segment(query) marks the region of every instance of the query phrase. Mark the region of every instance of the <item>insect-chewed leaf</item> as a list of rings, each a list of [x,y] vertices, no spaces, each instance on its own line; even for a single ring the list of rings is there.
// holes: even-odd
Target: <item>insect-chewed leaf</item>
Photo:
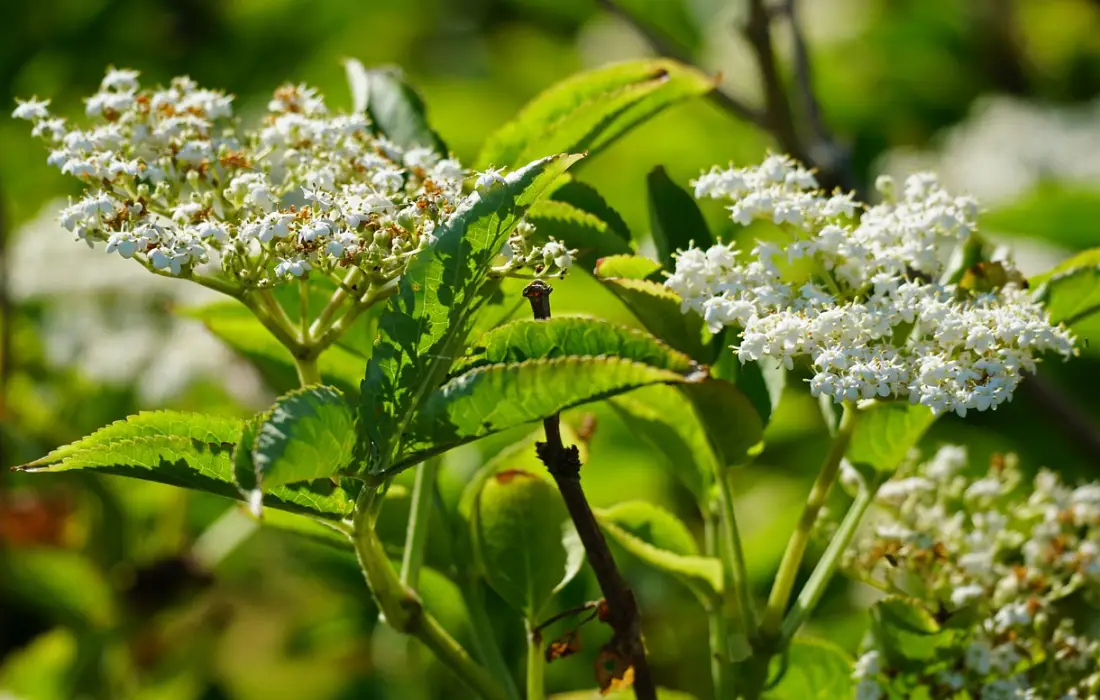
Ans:
[[[234,478],[233,452],[242,434],[242,421],[200,414],[164,411],[139,414],[110,425],[21,468],[27,471],[59,472],[79,469],[133,477],[240,499],[244,497]],[[330,483],[319,482],[273,488],[268,495],[268,504],[273,507],[330,519],[341,519],[350,512],[353,500],[349,494]]]
[[[704,371],[678,372],[616,357],[571,357],[484,366],[455,377],[430,396],[406,437],[401,456],[393,465],[394,469],[405,468],[429,456],[478,438],[543,418],[580,404],[609,397],[645,385],[659,383],[681,383],[701,380],[706,375]]]
[[[571,559],[567,546],[576,547],[576,534],[561,497],[552,485],[531,473],[519,470],[498,472],[484,482],[476,501],[472,523],[475,556],[488,584],[512,607],[523,612],[527,620],[535,620],[555,591],[577,572],[576,558]]]
[[[698,71],[667,58],[623,63],[587,72],[558,83],[539,95],[522,109],[516,118],[500,129],[487,140],[478,159],[479,167],[495,166],[511,166],[551,153],[568,151],[593,153],[606,146],[638,124],[668,106],[687,98],[704,94],[715,87],[715,80]]]
[[[474,195],[436,231],[436,241],[414,259],[400,281],[397,293],[389,301],[379,321],[379,335],[362,383],[358,417],[359,451],[371,472],[386,470],[393,462],[400,439],[423,402],[443,380],[468,331],[472,313],[477,303],[486,301],[481,291],[493,258],[525,212],[565,170],[581,156],[554,156],[535,162],[506,176],[506,181],[481,196]]]
[[[352,413],[343,395],[333,387],[313,386],[292,392],[281,397],[257,428],[252,449],[252,465],[255,471],[257,487],[265,490],[270,487],[331,477],[348,467],[352,460],[355,437]]]
[[[482,335],[464,357],[456,363],[454,370],[456,374],[484,365],[573,356],[615,356],[656,367],[688,374],[699,367],[688,356],[672,349],[646,332],[613,324],[604,320],[578,317],[555,317],[547,320],[526,319],[514,321]]]
[[[672,514],[648,502],[634,501],[619,504],[611,508],[597,512],[597,519],[605,532],[625,549],[649,565],[679,579],[706,603],[712,602],[723,591],[723,575],[721,562],[715,558],[700,556],[695,542],[685,525]]]
[[[661,264],[649,258],[636,255],[612,255],[598,259],[595,268],[595,275],[601,279],[632,279],[639,280],[648,278],[661,269]]]

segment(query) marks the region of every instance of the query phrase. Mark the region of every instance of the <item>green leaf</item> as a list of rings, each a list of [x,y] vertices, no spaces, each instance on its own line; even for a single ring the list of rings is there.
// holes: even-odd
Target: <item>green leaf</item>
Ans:
[[[1053,275],[1038,290],[1039,299],[1046,309],[1052,323],[1076,324],[1100,312],[1100,264],[1090,266],[1084,266],[1065,272]]]
[[[212,417],[193,414],[159,412],[151,414],[137,414],[126,421],[113,424],[20,468],[32,472],[56,472],[82,469],[137,478],[211,493],[240,500],[245,496],[235,481],[233,452],[243,429],[240,421],[233,421],[235,431],[230,433],[225,425],[214,424],[216,431],[207,432],[202,421]],[[268,506],[329,519],[341,519],[351,511],[354,497],[327,479],[315,482],[276,487],[268,490]]]
[[[200,320],[212,334],[256,367],[269,385],[278,393],[285,393],[299,386],[293,355],[251,313],[245,306],[234,301],[228,301],[182,310],[182,314]],[[357,395],[365,363],[363,356],[344,345],[336,344],[325,350],[318,359],[318,368],[325,382],[336,386],[349,395]]]
[[[968,630],[943,630],[931,613],[916,602],[899,596],[891,596],[875,603],[871,608],[872,632],[880,647],[892,666],[904,669],[918,669],[935,660],[943,653],[949,651]]]
[[[387,470],[395,458],[401,437],[424,401],[441,382],[468,331],[475,303],[486,300],[481,293],[492,259],[531,204],[580,156],[556,156],[533,163],[508,175],[505,183],[493,188],[483,196],[472,196],[436,232],[436,242],[416,257],[400,280],[398,291],[389,301],[379,321],[379,336],[362,382],[358,421],[360,453],[364,458],[371,473]]]
[[[349,536],[328,522],[304,515],[290,512],[268,509],[264,514],[262,525],[266,528],[270,528],[297,536],[314,542],[352,553],[356,550]]]
[[[116,623],[118,615],[112,590],[103,574],[86,555],[78,551],[53,548],[26,548],[10,550],[5,556],[4,575],[0,580],[0,591],[5,591],[11,599],[22,601],[33,606],[52,619],[64,625],[81,629],[104,629]]]
[[[258,487],[266,491],[268,487],[331,477],[348,467],[352,460],[355,435],[353,415],[345,399],[339,391],[330,387],[316,386],[301,389],[280,397],[258,428],[252,448],[252,461]]]
[[[531,473],[519,470],[512,470],[498,473],[485,481],[476,501],[472,526],[475,555],[487,582],[510,606],[522,612],[527,620],[536,620],[552,596],[570,577],[569,555],[564,542],[575,537],[572,524],[561,497],[553,486]]]
[[[649,278],[661,269],[661,264],[651,259],[636,255],[614,255],[601,258],[597,261],[595,268],[595,275],[601,279],[632,279],[639,280]]]
[[[603,693],[598,689],[572,691],[550,695],[548,700],[632,700],[635,696],[632,686]],[[658,700],[696,700],[695,696],[681,691],[658,687],[656,691]]]
[[[778,361],[769,357],[763,357],[756,361],[741,363],[729,346],[737,341],[734,329],[728,329],[721,337],[719,355],[712,368],[712,374],[716,377],[729,381],[742,390],[750,400],[764,424],[767,425],[778,406],[786,387],[787,369]]]
[[[512,166],[550,153],[587,151],[592,154],[605,147],[633,127],[667,107],[687,98],[704,94],[714,88],[715,81],[699,71],[668,59],[657,59],[616,64],[577,75],[558,83],[536,97],[522,109],[515,119],[504,126],[487,140],[478,158],[478,169],[490,166]]]
[[[573,250],[577,250],[576,261],[581,268],[590,271],[595,267],[599,259],[611,255],[627,254],[632,252],[629,243],[617,235],[609,225],[594,214],[576,208],[568,203],[551,200],[545,200],[532,207],[527,219],[535,226],[537,235],[545,239],[552,237]]]
[[[593,215],[605,223],[613,233],[623,240],[628,242],[632,240],[630,230],[622,216],[611,206],[595,188],[570,176],[564,176],[559,182],[558,186],[550,193],[549,198],[554,201],[564,202],[575,208]]]
[[[983,229],[1041,239],[1074,249],[1082,249],[1095,245],[1096,241],[1095,221],[1100,220],[1100,189],[1050,182],[1041,184],[1028,194],[1013,199],[1011,204],[987,212],[979,218]]]
[[[693,311],[681,312],[681,297],[659,283],[647,280],[623,279],[608,279],[603,282],[634,314],[646,329],[673,348],[685,353],[700,362],[709,362],[712,354],[707,348],[703,340],[703,318]]]
[[[429,147],[441,154],[446,154],[447,150],[441,138],[432,130],[427,121],[424,101],[407,82],[400,68],[390,66],[368,70],[357,59],[345,59],[347,77],[352,94],[354,111],[367,113],[375,130],[402,148],[408,149],[416,146]]]
[[[721,562],[717,559],[700,556],[695,542],[685,525],[670,513],[650,503],[639,501],[619,503],[611,509],[597,511],[597,519],[606,533],[626,550],[647,564],[680,580],[705,603],[713,602],[723,590],[723,574]]]
[[[869,406],[859,409],[860,414],[845,456],[856,467],[867,467],[877,472],[894,472],[910,450],[915,447],[935,419],[930,409],[920,404],[911,404],[905,401],[877,401]]]
[[[673,253],[693,246],[703,249],[709,248],[714,241],[701,212],[693,197],[670,179],[663,167],[658,166],[647,175],[647,183],[649,212],[652,237],[661,261],[667,269],[675,268]]]
[[[672,349],[644,331],[616,325],[601,319],[562,316],[544,320],[526,319],[514,321],[482,335],[468,351],[466,356],[456,362],[453,372],[457,374],[485,365],[574,356],[615,356],[656,367],[686,374],[698,370],[698,365],[687,356]]]
[[[788,651],[787,669],[779,683],[765,696],[772,700],[830,700],[853,697],[856,688],[852,679],[853,659],[843,649],[828,641],[812,638],[801,637],[794,639]],[[777,660],[772,665],[778,667],[781,663]]]
[[[0,697],[23,698],[38,700],[68,700],[76,695],[73,684],[79,651],[77,636],[72,630],[61,627],[56,627],[37,636],[24,647],[9,651],[0,667],[0,689],[6,694]]]
[[[1093,269],[1100,268],[1100,248],[1091,248],[1070,257],[1049,270],[1031,277],[1028,281],[1031,287],[1037,289],[1055,277],[1085,269]]]
[[[685,374],[615,357],[565,357],[510,364],[488,365],[455,377],[430,396],[407,434],[400,459],[394,462],[393,470],[406,468],[428,457],[469,441],[540,419],[581,404],[610,397],[647,384],[696,382],[702,378],[698,372]]]

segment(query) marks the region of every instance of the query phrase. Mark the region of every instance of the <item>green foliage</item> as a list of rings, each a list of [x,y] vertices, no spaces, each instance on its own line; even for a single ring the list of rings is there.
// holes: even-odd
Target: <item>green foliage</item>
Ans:
[[[580,157],[576,156],[556,156],[536,162],[512,174],[507,183],[496,187],[455,214],[436,234],[438,240],[415,259],[400,280],[397,294],[388,302],[379,322],[379,335],[362,383],[358,422],[360,449],[370,473],[385,471],[395,460],[399,441],[418,409],[445,375],[466,334],[478,295],[487,277],[489,264],[528,207],[538,199],[549,185]]]
[[[610,508],[597,512],[597,518],[604,531],[623,548],[650,566],[680,580],[707,605],[716,601],[724,588],[722,564],[718,559],[700,556],[695,541],[685,525],[672,514],[650,503],[638,501],[620,503]]]
[[[923,607],[912,600],[898,596],[891,596],[874,604],[871,609],[872,632],[891,665],[904,669],[917,670],[936,660],[941,653],[951,648],[960,639],[957,630],[946,629]]]
[[[331,477],[350,466],[355,438],[352,413],[343,395],[333,388],[320,386],[301,389],[280,397],[258,428],[252,445],[252,460],[258,486],[262,488]]]
[[[766,697],[772,700],[831,700],[852,697],[855,689],[851,675],[853,660],[844,650],[834,644],[824,640],[813,638],[801,637],[794,639],[785,661],[786,669],[779,683],[767,693]],[[773,662],[773,667],[782,668],[783,661]]]
[[[426,116],[426,108],[422,99],[407,81],[399,68],[389,67],[367,70],[359,60],[346,59],[344,63],[353,99],[353,110],[368,115],[374,130],[405,149],[417,146],[430,147],[440,153],[447,154],[447,149],[441,138],[429,126]]]
[[[596,276],[601,279],[630,279],[639,280],[649,278],[662,269],[661,264],[651,259],[636,255],[619,254],[601,258],[597,262],[595,269]]]
[[[1081,265],[1053,275],[1044,281],[1039,291],[1040,298],[1046,309],[1053,323],[1064,323],[1071,326],[1087,319],[1100,311],[1100,264],[1090,264],[1095,253],[1091,251],[1079,256]]]
[[[571,176],[567,175],[561,178],[558,184],[550,195],[550,199],[568,204],[574,208],[588,213],[601,220],[617,236],[626,241],[632,240],[630,230],[620,213],[611,206],[597,190],[590,185],[579,181]]]
[[[67,700],[73,696],[73,669],[77,660],[79,643],[76,635],[70,630],[59,627],[37,637],[25,647],[9,654],[0,668],[0,688],[16,697],[33,698],[37,700]]]
[[[672,347],[687,354],[698,362],[709,362],[711,354],[704,343],[703,318],[694,312],[681,313],[681,300],[679,296],[659,283],[648,280],[626,279],[608,279],[603,282],[634,314],[646,329]]]
[[[875,472],[890,473],[896,470],[911,448],[915,446],[936,418],[926,406],[900,401],[877,401],[867,407],[859,409],[859,417],[846,453],[847,459],[857,468],[868,468]]]
[[[550,359],[569,356],[615,356],[658,368],[685,374],[695,372],[699,368],[689,357],[672,349],[644,331],[623,327],[598,319],[574,317],[555,317],[547,320],[524,319],[512,322],[482,335],[468,351],[466,356],[457,362],[454,369],[456,374],[490,364],[522,362],[535,359]]]
[[[1068,248],[1081,249],[1094,245],[1097,240],[1095,222],[1100,219],[1100,192],[1095,189],[1055,183],[1043,183],[1032,191],[1004,206],[985,213],[981,220],[982,225],[989,230],[1040,239]]]
[[[477,160],[479,168],[508,166],[512,167],[552,153],[584,151],[593,154],[611,143],[634,126],[669,106],[685,99],[703,94],[714,88],[714,81],[699,71],[667,59],[658,59],[623,63],[583,73],[558,83],[527,104],[514,119],[488,138]]]
[[[533,206],[529,216],[530,222],[534,224],[539,236],[555,238],[572,250],[577,250],[576,263],[590,273],[600,258],[631,253],[630,245],[606,222],[594,214],[563,201],[545,200]]]
[[[475,555],[487,582],[513,608],[522,612],[527,620],[535,621],[554,593],[578,573],[583,553],[562,500],[552,485],[528,472],[517,469],[496,473],[485,481],[477,498],[472,523]]]
[[[0,582],[0,589],[11,595],[16,595],[54,617],[55,621],[72,627],[100,629],[110,627],[119,615],[109,583],[88,557],[79,551],[48,548],[21,549],[5,557],[3,578]]]
[[[651,233],[661,261],[666,268],[673,269],[675,265],[673,254],[678,250],[687,250],[693,243],[696,248],[706,249],[711,246],[714,240],[693,197],[671,180],[663,167],[658,166],[647,175],[647,185]]]

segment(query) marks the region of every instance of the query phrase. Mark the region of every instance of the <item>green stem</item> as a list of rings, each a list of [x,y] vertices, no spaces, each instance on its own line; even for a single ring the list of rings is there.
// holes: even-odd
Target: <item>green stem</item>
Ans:
[[[485,700],[511,700],[503,686],[471,658],[467,652],[441,627],[436,619],[425,609],[416,594],[401,582],[389,561],[381,541],[370,522],[369,498],[361,496],[354,515],[354,542],[360,565],[371,591],[386,622],[397,631],[413,636],[421,642],[472,691]]]
[[[708,619],[711,675],[715,699],[732,697],[730,682],[730,653],[728,641],[729,635],[727,619],[720,601],[712,601],[706,608]],[[714,508],[709,508],[704,520],[705,532],[705,553],[711,557],[722,557],[721,550],[718,517]],[[724,567],[727,579],[729,577],[729,567]]]
[[[303,345],[309,346],[311,337],[310,333],[309,316],[309,288],[307,279],[303,277],[299,281],[299,332],[301,339]]]
[[[283,328],[287,329],[296,340],[299,346],[305,346],[305,339],[301,337],[293,322],[274,296],[270,289],[263,289],[258,291],[258,296],[261,302],[268,312],[271,318]]]
[[[794,605],[782,623],[781,632],[781,640],[783,644],[789,642],[815,608],[839,565],[844,553],[851,542],[862,519],[877,493],[881,479],[869,486],[861,485],[856,497],[825,551],[799,595]]]
[[[720,539],[722,546],[720,552],[730,576],[730,581],[734,594],[730,599],[731,615],[738,633],[740,649],[731,650],[739,656],[747,652],[750,638],[756,627],[755,611],[748,580],[743,548],[735,513],[733,492],[729,479],[728,470],[721,470],[717,476],[716,482],[718,495],[719,519],[722,530]]]
[[[832,487],[839,474],[840,463],[846,451],[857,421],[857,410],[852,402],[846,402],[836,435],[814,483],[797,525],[782,559],[761,623],[760,634],[764,640],[775,641],[778,637],[782,620],[790,599],[802,560],[809,543],[813,527]]]
[[[316,357],[304,358],[295,356],[294,361],[297,371],[300,386],[306,386],[323,384],[323,380],[320,373]]]
[[[436,478],[440,467],[440,458],[432,458],[418,465],[416,470],[401,569],[400,576],[401,582],[415,591],[418,587],[420,570],[423,562],[432,509],[431,505],[434,495]]]
[[[302,347],[297,337],[297,333],[287,318],[285,323],[281,318],[269,311],[268,306],[262,299],[253,294],[245,294],[238,298],[252,311],[255,317],[290,351],[292,355],[296,355],[301,351]]]
[[[317,338],[328,329],[333,318],[349,295],[347,290],[363,277],[362,271],[358,268],[354,268],[346,275],[340,287],[336,289],[324,308],[309,329],[310,335]]]
[[[374,286],[336,321],[319,334],[314,334],[314,353],[319,354],[350,328],[362,313],[381,301],[386,299],[397,292],[397,280],[392,280],[381,286]]]
[[[528,649],[526,674],[527,678],[527,693],[526,700],[543,700],[545,696],[544,672],[545,662],[541,633],[535,630],[535,624],[528,620],[526,625]]]
[[[484,583],[476,576],[468,579],[463,587],[463,594],[470,617],[472,634],[475,651],[492,676],[502,682],[511,700],[520,700],[520,693],[510,670],[502,654],[486,610]]]

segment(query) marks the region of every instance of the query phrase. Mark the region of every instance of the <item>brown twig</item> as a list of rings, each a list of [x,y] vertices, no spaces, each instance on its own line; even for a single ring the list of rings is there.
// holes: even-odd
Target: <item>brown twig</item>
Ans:
[[[544,419],[545,441],[536,444],[537,454],[555,481],[572,519],[607,604],[609,624],[613,631],[612,638],[604,648],[618,659],[628,662],[634,669],[634,691],[637,700],[656,700],[656,690],[648,665],[642,638],[639,612],[633,592],[621,574],[581,486],[579,453],[575,444],[567,447],[562,443],[559,414]],[[536,280],[525,288],[523,294],[530,301],[534,317],[541,320],[550,318],[549,297],[553,287],[540,280]]]

